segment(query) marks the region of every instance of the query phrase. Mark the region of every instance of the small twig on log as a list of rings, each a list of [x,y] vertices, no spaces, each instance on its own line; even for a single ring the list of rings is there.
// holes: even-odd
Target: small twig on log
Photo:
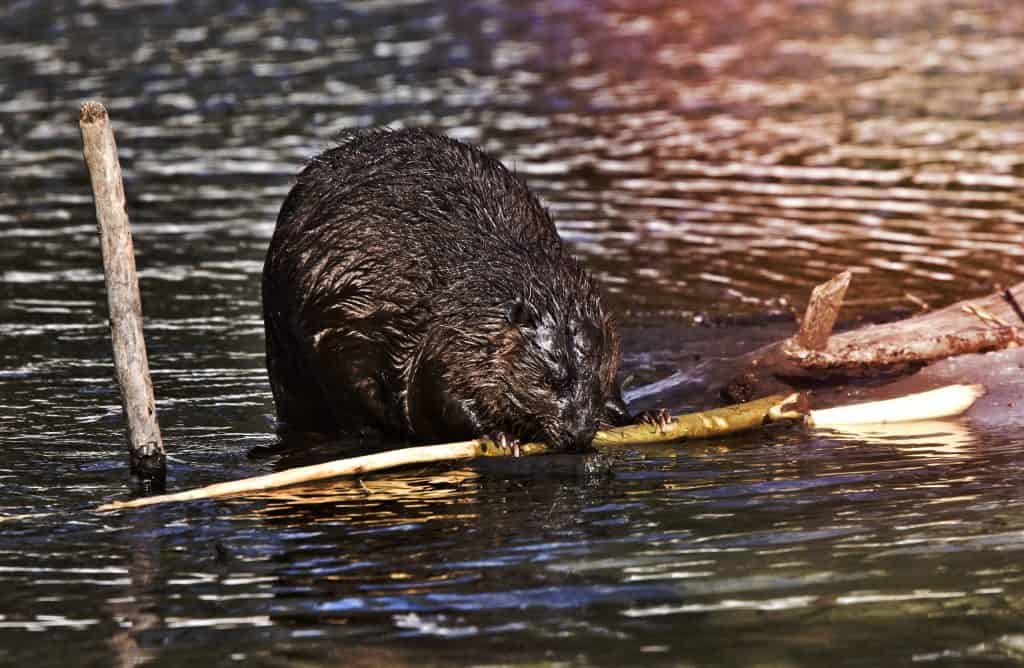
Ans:
[[[128,501],[105,504],[96,510],[103,511],[137,507],[169,502],[212,498],[258,492],[305,482],[372,472],[408,465],[460,460],[488,456],[511,456],[516,448],[521,455],[533,455],[557,451],[544,443],[529,443],[517,446],[503,445],[487,439],[448,444],[407,448],[291,469],[282,472],[211,485],[207,487],[159,496],[144,497]],[[679,416],[669,421],[664,433],[652,425],[636,425],[598,432],[593,444],[636,444],[724,435],[759,427],[769,422],[802,419],[806,411],[798,409],[800,394],[773,396],[748,403],[700,413]]]
[[[805,349],[819,351],[826,348],[852,277],[851,271],[844,271],[826,282],[814,288],[798,332],[794,337],[794,342]]]
[[[89,171],[95,203],[105,274],[116,375],[127,425],[131,469],[145,491],[164,488],[166,461],[155,411],[155,403],[143,334],[140,296],[134,254],[116,145],[106,110],[100,103],[90,101],[82,105],[80,120],[84,157]]]
[[[927,311],[931,308],[929,304],[919,297],[909,292],[905,292],[904,297],[913,303],[922,311]]]
[[[961,307],[963,311],[976,317],[988,326],[1001,327],[1010,327],[1011,325],[1003,319],[988,312],[980,308],[973,304],[966,304]]]
[[[1011,288],[1007,288],[1002,291],[1002,295],[1005,300],[1011,307],[1013,311],[1020,321],[1023,326],[1024,324],[1024,311],[1013,293]]]

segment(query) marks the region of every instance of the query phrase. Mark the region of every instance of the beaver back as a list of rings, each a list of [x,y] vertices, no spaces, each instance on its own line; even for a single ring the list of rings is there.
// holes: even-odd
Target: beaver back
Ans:
[[[501,432],[518,438],[545,438],[571,445],[587,438],[614,392],[613,381],[620,355],[618,339],[594,282],[564,248],[549,214],[521,180],[479,149],[421,130],[355,133],[309,162],[283,204],[264,267],[263,296],[268,368],[279,419],[287,429],[350,433],[370,428],[401,438],[432,442]]]

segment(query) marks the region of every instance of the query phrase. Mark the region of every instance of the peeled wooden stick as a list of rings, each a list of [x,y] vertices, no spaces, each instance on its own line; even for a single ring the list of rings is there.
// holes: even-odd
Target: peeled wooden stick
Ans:
[[[484,456],[505,456],[514,454],[515,447],[497,443],[489,439],[477,439],[471,441],[400,449],[291,469],[281,472],[217,484],[173,494],[138,498],[133,500],[106,504],[96,509],[102,511],[138,507],[161,503],[202,499],[257,492],[312,481],[350,475],[357,475],[406,465],[461,460]],[[598,432],[594,445],[640,443],[717,436],[755,428],[772,421],[801,419],[804,413],[792,409],[800,395],[777,396],[696,414],[679,416],[669,421],[662,428],[655,425],[636,425]],[[544,443],[528,443],[518,446],[518,454],[531,455],[554,451]]]
[[[89,171],[95,203],[105,274],[116,375],[127,425],[131,469],[145,488],[163,489],[166,464],[160,431],[155,412],[155,404],[143,334],[141,305],[132,240],[125,204],[125,198],[116,145],[106,110],[101,103],[90,101],[82,105],[80,119],[84,158]]]
[[[980,386],[952,386],[942,389],[892,400],[817,411],[806,411],[804,394],[777,395],[751,402],[673,418],[660,425],[642,424],[600,431],[594,441],[595,446],[629,445],[685,439],[715,437],[757,428],[771,422],[801,420],[818,427],[834,427],[842,424],[871,423],[935,419],[962,413],[985,390]],[[99,507],[98,511],[118,510],[169,502],[204,499],[258,492],[323,479],[374,472],[406,465],[461,460],[484,456],[506,456],[515,454],[516,448],[486,439],[401,449],[292,469],[277,473],[221,483],[173,494],[145,497],[123,502],[112,502]],[[518,446],[519,454],[530,455],[550,452],[554,449],[540,442]]]
[[[296,468],[280,472],[215,484],[204,487],[166,495],[144,497],[122,502],[112,502],[99,507],[97,511],[103,511],[137,507],[163,503],[229,496],[263,491],[317,480],[368,473],[407,465],[460,460],[484,456],[506,456],[514,454],[512,446],[503,445],[487,439],[476,440],[446,444],[405,448]],[[551,447],[541,443],[531,443],[519,446],[520,454],[531,455],[549,451]]]
[[[806,419],[808,426],[826,428],[831,427],[840,428],[845,425],[878,424],[930,420],[962,414],[986,392],[983,385],[960,385],[947,386],[930,391],[905,396],[889,400],[850,405],[828,409],[810,411]]]
[[[786,395],[775,395],[753,401],[701,412],[677,416],[661,424],[639,424],[600,431],[595,435],[594,446],[614,444],[637,444],[672,441],[687,439],[716,437],[758,428],[768,423],[800,419],[806,414],[806,401],[803,394],[793,393]]]

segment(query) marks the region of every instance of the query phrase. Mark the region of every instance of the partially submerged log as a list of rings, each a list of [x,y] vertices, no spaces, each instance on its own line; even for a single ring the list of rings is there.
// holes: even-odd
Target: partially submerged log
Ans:
[[[807,350],[796,346],[784,346],[783,352],[789,360],[806,371],[859,370],[864,371],[876,367],[888,367],[899,364],[924,363],[947,357],[972,353],[987,352],[1021,345],[1024,341],[1020,327],[1005,327],[985,329],[975,328],[958,331],[934,333],[915,337],[910,329],[893,326],[885,331],[857,331],[857,336],[850,336],[822,351]]]
[[[790,387],[801,387],[896,374],[915,370],[932,361],[958,355],[993,351],[1024,344],[1024,317],[1019,304],[1024,300],[1024,282],[981,298],[965,300],[939,310],[894,322],[868,326],[829,336],[849,280],[847,271],[815,290],[818,299],[812,298],[799,333],[792,338],[766,346],[740,358],[733,372],[733,379],[721,392],[730,401],[744,400],[749,396],[782,389],[779,382]]]

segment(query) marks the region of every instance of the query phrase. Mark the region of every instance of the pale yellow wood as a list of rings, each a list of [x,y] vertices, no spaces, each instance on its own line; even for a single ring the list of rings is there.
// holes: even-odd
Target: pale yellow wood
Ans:
[[[786,395],[775,395],[753,401],[701,412],[672,417],[665,425],[640,424],[600,431],[595,436],[594,445],[599,447],[605,444],[636,444],[673,441],[688,439],[717,437],[758,428],[767,423],[802,418],[804,412],[800,410],[802,396],[799,392]]]
[[[826,428],[840,428],[845,425],[880,424],[932,420],[959,415],[966,411],[977,399],[984,395],[986,389],[981,385],[950,385],[930,391],[909,395],[889,400],[856,404],[828,409],[810,411],[807,421],[810,426]]]
[[[485,456],[534,455],[555,451],[545,443],[528,443],[517,446],[503,445],[485,438],[457,443],[405,448],[291,469],[282,472],[216,484],[201,488],[165,495],[142,497],[128,501],[105,504],[96,509],[102,511],[139,507],[163,503],[229,496],[263,491],[317,480],[368,473],[407,465],[459,460]],[[759,427],[767,422],[801,419],[804,413],[792,409],[800,395],[793,394],[772,397],[734,406],[672,418],[665,426],[664,431],[656,425],[637,425],[598,432],[594,445],[611,444],[638,444],[652,442],[718,436]]]

